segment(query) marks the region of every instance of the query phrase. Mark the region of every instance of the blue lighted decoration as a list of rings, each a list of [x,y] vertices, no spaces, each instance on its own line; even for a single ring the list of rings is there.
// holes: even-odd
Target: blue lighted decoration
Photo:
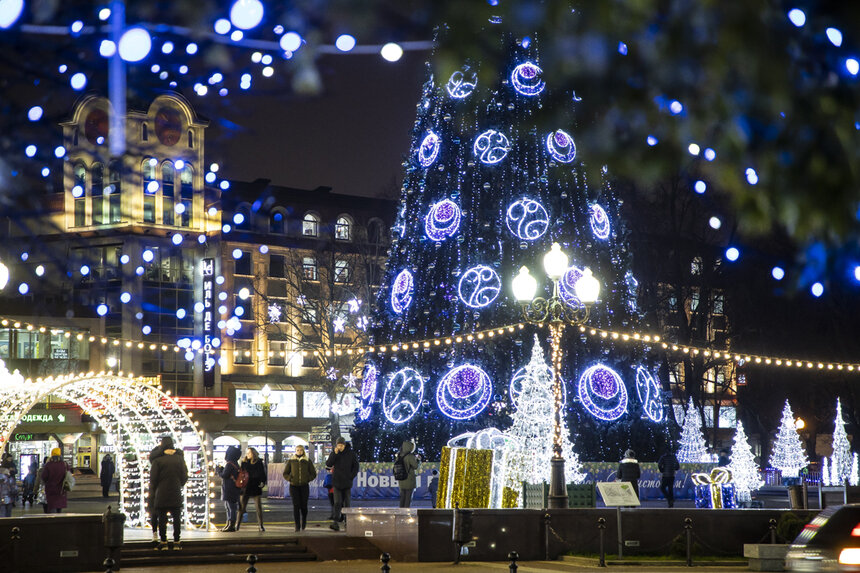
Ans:
[[[391,305],[395,313],[400,314],[411,305],[414,288],[414,282],[412,273],[407,270],[402,270],[396,277],[392,283],[391,296]]]
[[[583,275],[583,270],[575,266],[570,266],[562,276],[559,282],[559,294],[563,300],[573,307],[581,307],[583,305],[576,293],[575,286],[577,282]]]
[[[507,137],[503,133],[491,129],[484,132],[477,137],[474,143],[473,150],[475,156],[479,158],[482,163],[490,165],[499,163],[506,156],[510,149],[510,143]]]
[[[590,222],[592,230],[596,238],[603,240],[608,239],[610,232],[610,222],[605,210],[599,204],[595,204],[590,207]]]
[[[492,383],[485,370],[473,365],[465,364],[454,368],[444,375],[438,384],[436,398],[439,409],[447,416],[454,419],[462,420],[474,417],[486,408],[492,395]]]
[[[627,271],[625,275],[625,281],[630,299],[628,304],[632,312],[637,312],[638,283],[631,271]]]
[[[569,163],[573,161],[576,155],[576,147],[572,137],[563,130],[557,130],[547,136],[546,143],[547,149],[553,159],[562,163]]]
[[[661,388],[651,373],[643,367],[638,367],[636,374],[636,387],[639,398],[646,416],[654,422],[662,422],[664,411],[661,395]]]
[[[518,401],[524,385],[529,383],[534,384],[536,383],[530,375],[528,371],[528,367],[522,367],[514,373],[509,386],[509,394],[514,405],[519,407]],[[566,382],[562,379],[561,383],[562,393],[562,404],[566,404],[567,398],[567,393]],[[544,364],[543,369],[546,376],[551,380],[553,376],[552,370],[549,365]]]
[[[517,92],[526,96],[535,96],[542,92],[545,87],[545,83],[541,77],[542,71],[540,67],[530,62],[526,62],[515,67],[511,76],[511,82]]]
[[[578,381],[578,395],[581,403],[596,418],[606,421],[611,421],[619,418],[626,412],[628,401],[628,394],[620,375],[612,369],[602,364],[598,364],[587,368]]]
[[[424,396],[424,380],[418,372],[411,368],[403,368],[392,375],[387,384],[383,397],[383,411],[387,419],[394,424],[401,424],[413,417],[420,407]]]
[[[485,307],[494,301],[498,296],[501,289],[501,281],[499,275],[492,269],[484,265],[480,265],[469,269],[464,273],[459,282],[458,288],[459,296],[463,303],[472,308],[481,308]]]
[[[441,148],[441,141],[438,135],[430,131],[423,139],[418,150],[418,160],[422,167],[428,167],[434,163],[437,158]]]
[[[506,223],[509,230],[520,239],[530,241],[540,238],[547,230],[549,226],[549,217],[546,210],[539,202],[529,199],[524,198],[514,202],[509,207],[507,211]]]
[[[461,212],[457,204],[449,199],[445,199],[432,205],[425,219],[425,233],[431,240],[440,242],[455,234],[458,229],[461,216]]]
[[[378,380],[378,370],[374,364],[368,362],[365,368],[364,374],[360,390],[360,403],[358,415],[361,420],[366,420],[370,415],[373,403],[375,399]]]
[[[462,71],[458,70],[453,73],[446,84],[446,89],[451,97],[458,99],[462,99],[468,97],[474,90],[477,84],[477,74],[471,72],[468,76]]]

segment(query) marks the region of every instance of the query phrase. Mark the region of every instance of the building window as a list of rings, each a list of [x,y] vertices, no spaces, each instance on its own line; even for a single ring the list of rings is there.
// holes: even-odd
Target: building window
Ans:
[[[723,293],[714,293],[713,298],[713,313],[716,315],[720,315],[724,314],[724,297]]]
[[[82,226],[86,225],[86,166],[82,163],[76,163],[73,170],[74,176],[74,182],[72,190],[72,194],[74,198],[75,222],[75,226]]]
[[[350,241],[352,237],[352,223],[347,217],[342,216],[337,219],[335,227],[335,240]]]
[[[174,182],[175,172],[173,164],[169,162],[165,162],[162,167],[162,207],[163,219],[162,221],[164,225],[174,225],[175,205],[174,207],[175,197],[175,189]]]
[[[234,339],[234,364],[252,364],[252,341],[248,340],[242,340]]]
[[[188,144],[188,148],[192,149],[194,147],[193,140],[193,134],[192,130],[189,129],[187,134]]]
[[[96,162],[91,169],[91,196],[92,218],[93,225],[98,225],[103,224],[106,220],[104,213],[105,204],[103,195],[104,191],[104,168],[102,164]]]
[[[678,306],[677,301],[677,297],[673,295],[670,295],[668,299],[668,307],[669,311],[673,312],[677,311]]]
[[[307,213],[304,217],[302,225],[302,236],[315,237],[319,236],[319,226],[320,220],[318,216],[312,213]]]
[[[349,283],[350,279],[350,270],[348,262],[344,260],[336,260],[335,263],[334,275],[334,279],[336,283]]]
[[[158,184],[156,180],[156,175],[155,168],[158,161],[154,158],[147,158],[143,164],[143,178],[144,204],[143,221],[147,223],[155,223],[155,195],[158,189]]]
[[[285,218],[283,212],[277,211],[271,214],[270,218],[270,222],[269,229],[271,233],[278,234],[285,234]]]
[[[252,275],[251,252],[241,251],[241,257],[235,260],[235,274],[240,275]]]
[[[185,227],[190,227],[192,223],[193,197],[193,170],[191,165],[186,164],[180,172],[180,205],[177,210],[180,217],[179,225]]]
[[[691,262],[691,275],[701,275],[703,262],[701,257],[697,256]]]
[[[315,257],[303,257],[302,268],[303,274],[303,278],[306,280],[314,281],[318,280],[317,265]]]
[[[286,342],[282,341],[269,341],[268,364],[272,366],[284,366],[286,363]]]
[[[122,161],[118,159],[111,161],[109,168],[109,175],[110,185],[108,186],[109,200],[109,221],[112,225],[122,222],[122,199],[121,195],[122,189]]]
[[[252,309],[252,296],[248,296],[247,298],[243,299],[236,294],[234,302],[235,315],[244,320],[253,320]]]
[[[269,269],[268,276],[272,278],[285,278],[285,258],[281,255],[276,255],[272,254],[269,259]]]
[[[304,324],[309,324],[313,325],[318,323],[318,315],[317,302],[305,299],[303,299],[303,304],[301,304],[301,322]]]
[[[698,291],[696,291],[691,293],[690,308],[691,312],[696,312],[698,308],[700,300],[700,295]]]
[[[148,126],[146,122],[142,122],[141,125],[141,137],[142,141],[148,141]]]

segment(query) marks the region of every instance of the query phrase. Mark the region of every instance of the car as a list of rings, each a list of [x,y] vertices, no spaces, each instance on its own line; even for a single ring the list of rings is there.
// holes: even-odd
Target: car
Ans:
[[[860,572],[860,503],[826,508],[813,519],[801,532],[790,547],[786,556],[786,568],[791,571],[812,572]]]

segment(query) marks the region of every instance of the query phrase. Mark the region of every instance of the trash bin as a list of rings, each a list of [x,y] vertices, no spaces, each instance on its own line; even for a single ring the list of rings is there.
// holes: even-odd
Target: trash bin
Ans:
[[[791,509],[804,509],[803,496],[803,487],[800,485],[792,485],[788,486],[788,490],[790,505]]]
[[[123,513],[112,512],[111,507],[109,506],[103,515],[104,531],[104,546],[110,549],[115,549],[121,547],[124,542],[124,524],[126,517]]]

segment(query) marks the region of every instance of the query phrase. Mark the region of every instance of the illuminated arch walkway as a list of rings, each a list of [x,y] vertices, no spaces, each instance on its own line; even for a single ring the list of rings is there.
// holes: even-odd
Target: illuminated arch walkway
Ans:
[[[184,410],[169,396],[156,387],[138,379],[107,374],[93,374],[33,380],[25,380],[19,373],[10,374],[0,359],[0,447],[7,443],[10,435],[28,411],[51,395],[75,404],[95,419],[114,444],[117,470],[119,474],[120,504],[127,517],[126,525],[133,527],[146,526],[148,521],[146,503],[149,481],[149,451],[159,444],[161,436],[172,435],[177,448],[184,451],[189,471],[189,479],[185,488],[184,525],[197,528],[209,528],[209,474],[210,460],[195,424]]]

